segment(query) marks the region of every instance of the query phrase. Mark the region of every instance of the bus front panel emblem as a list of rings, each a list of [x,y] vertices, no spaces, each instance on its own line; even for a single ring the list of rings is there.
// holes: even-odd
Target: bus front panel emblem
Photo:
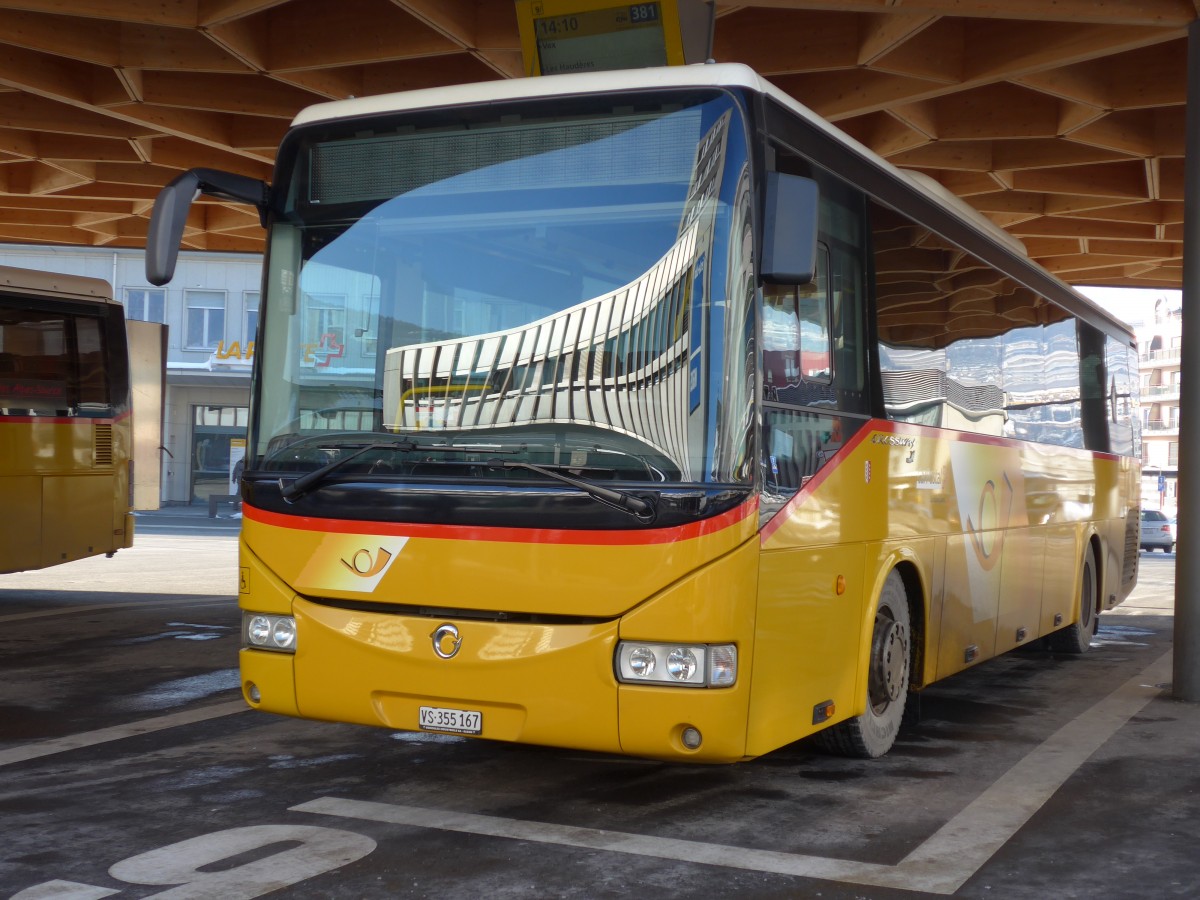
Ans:
[[[461,646],[462,639],[456,626],[447,623],[438,627],[431,635],[435,654],[442,659],[451,659],[457,654]]]

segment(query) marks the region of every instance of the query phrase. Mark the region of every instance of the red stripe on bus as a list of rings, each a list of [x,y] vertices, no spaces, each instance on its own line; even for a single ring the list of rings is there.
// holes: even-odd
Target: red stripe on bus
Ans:
[[[620,546],[674,543],[714,534],[733,526],[756,513],[758,506],[757,498],[753,498],[731,510],[703,521],[670,528],[640,530],[598,531],[480,526],[414,524],[324,518],[276,513],[243,504],[243,517],[269,526],[324,533],[385,535],[446,540],[505,542],[516,543]]]
[[[16,416],[0,413],[0,419],[9,424],[43,424],[68,425],[115,424],[129,417],[129,413],[125,413],[116,417],[71,417],[49,416]]]

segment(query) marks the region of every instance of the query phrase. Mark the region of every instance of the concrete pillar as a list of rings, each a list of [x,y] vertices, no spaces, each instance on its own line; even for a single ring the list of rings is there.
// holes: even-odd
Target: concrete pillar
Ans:
[[[1191,451],[1200,448],[1200,270],[1200,19],[1191,23],[1188,30],[1185,190],[1184,223],[1178,499],[1178,525],[1176,563],[1173,677],[1173,695],[1180,700],[1200,703],[1200,478],[1191,463],[1200,460]]]

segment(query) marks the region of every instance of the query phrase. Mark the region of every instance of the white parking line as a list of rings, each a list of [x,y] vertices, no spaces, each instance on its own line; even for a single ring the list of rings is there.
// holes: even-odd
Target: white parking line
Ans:
[[[218,605],[236,606],[236,598],[221,595],[218,599],[189,601],[175,603],[149,602],[138,601],[106,604],[94,604],[83,606],[66,606],[15,614],[0,616],[0,623],[4,623],[64,615],[77,616],[84,613],[117,609],[142,608],[149,609],[167,607],[174,609]]]
[[[0,767],[46,756],[163,730],[181,725],[192,724],[241,712],[250,709],[242,699],[137,721],[121,725],[15,747],[0,751]]]
[[[1162,691],[1157,685],[1171,678],[1170,651],[1049,737],[899,863],[893,866],[619,832],[398,805],[325,797],[290,808],[294,811],[615,852],[761,872],[951,895],[967,881],[1034,815],[1078,768],[1131,718]]]

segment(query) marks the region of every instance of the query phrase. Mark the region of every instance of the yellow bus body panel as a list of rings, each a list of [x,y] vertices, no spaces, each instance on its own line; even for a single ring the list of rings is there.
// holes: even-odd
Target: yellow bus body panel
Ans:
[[[0,520],[0,573],[36,569],[130,547],[133,539],[133,518],[128,512],[128,462],[130,424],[128,418],[66,420],[54,418],[21,417],[0,422],[0,470],[8,474],[0,477],[0,487],[10,512]],[[98,444],[103,450],[103,458],[98,458]]]
[[[1096,546],[1103,607],[1121,601],[1130,587],[1129,529],[1138,489],[1137,463],[1115,457],[886,422],[863,427],[760,531],[755,504],[695,529],[670,535],[426,527],[304,519],[244,509],[241,606],[247,611],[295,615],[297,654],[242,651],[243,687],[256,683],[259,709],[415,731],[422,705],[482,712],[482,737],[670,759],[723,762],[760,755],[864,711],[875,601],[889,572],[899,567],[909,588],[916,648],[913,684],[919,687],[1076,621],[1084,549]],[[619,683],[613,657],[619,640],[736,644],[739,676],[732,688],[693,688]],[[451,659],[438,658],[432,633],[444,622],[459,628],[462,648]],[[681,733],[690,726],[703,737],[699,750],[684,748]],[[514,622],[487,613],[524,613]]]

